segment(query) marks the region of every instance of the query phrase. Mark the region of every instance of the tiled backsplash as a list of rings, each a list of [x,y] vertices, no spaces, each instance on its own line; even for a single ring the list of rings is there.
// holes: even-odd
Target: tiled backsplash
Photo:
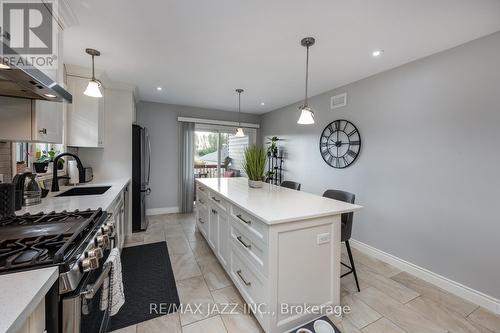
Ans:
[[[12,160],[11,143],[9,142],[0,142],[0,172],[3,176],[3,181],[6,182],[10,182],[12,178]]]

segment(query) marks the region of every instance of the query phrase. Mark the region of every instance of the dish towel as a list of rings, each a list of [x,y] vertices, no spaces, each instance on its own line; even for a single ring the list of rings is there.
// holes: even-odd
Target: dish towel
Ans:
[[[104,281],[102,287],[102,293],[100,305],[100,309],[103,311],[109,308],[109,315],[114,316],[125,302],[125,298],[123,289],[122,272],[120,254],[119,249],[115,248],[110,251],[109,256],[103,266],[111,265],[110,275]]]

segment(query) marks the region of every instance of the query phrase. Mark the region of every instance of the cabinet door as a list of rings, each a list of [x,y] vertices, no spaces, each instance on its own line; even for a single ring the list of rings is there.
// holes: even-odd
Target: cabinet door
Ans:
[[[0,97],[0,140],[27,141],[31,141],[31,100],[27,99],[8,97]]]
[[[103,98],[96,98],[83,95],[89,80],[77,77],[68,76],[67,80],[69,92],[73,95],[73,104],[68,104],[67,121],[67,130],[68,128],[67,143],[68,146],[83,147],[102,147],[103,142],[102,135],[103,135],[104,103]]]
[[[220,260],[224,267],[229,268],[229,262],[230,246],[229,223],[227,215],[224,213],[220,213],[218,217],[218,239],[217,254]]]
[[[219,213],[216,209],[210,208],[209,207],[210,211],[209,228],[208,242],[214,251],[215,252],[217,252],[218,232],[218,223]]]
[[[62,136],[63,130],[63,103],[39,100],[34,100],[32,103],[33,108],[32,119],[33,119],[32,128],[33,132],[32,136],[34,141],[62,144],[63,140]]]

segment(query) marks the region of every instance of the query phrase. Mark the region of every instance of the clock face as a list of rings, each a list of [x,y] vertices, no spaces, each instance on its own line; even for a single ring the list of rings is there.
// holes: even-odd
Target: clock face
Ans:
[[[358,130],[354,124],[346,120],[336,120],[326,126],[321,135],[319,145],[321,155],[325,162],[332,167],[337,168],[346,168],[354,162],[358,156],[361,148],[361,138]]]

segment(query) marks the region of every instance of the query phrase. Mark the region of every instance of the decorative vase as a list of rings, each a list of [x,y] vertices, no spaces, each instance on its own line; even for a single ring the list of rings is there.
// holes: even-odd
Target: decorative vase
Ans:
[[[248,186],[251,188],[262,188],[263,186],[263,181],[256,181],[248,179]]]

